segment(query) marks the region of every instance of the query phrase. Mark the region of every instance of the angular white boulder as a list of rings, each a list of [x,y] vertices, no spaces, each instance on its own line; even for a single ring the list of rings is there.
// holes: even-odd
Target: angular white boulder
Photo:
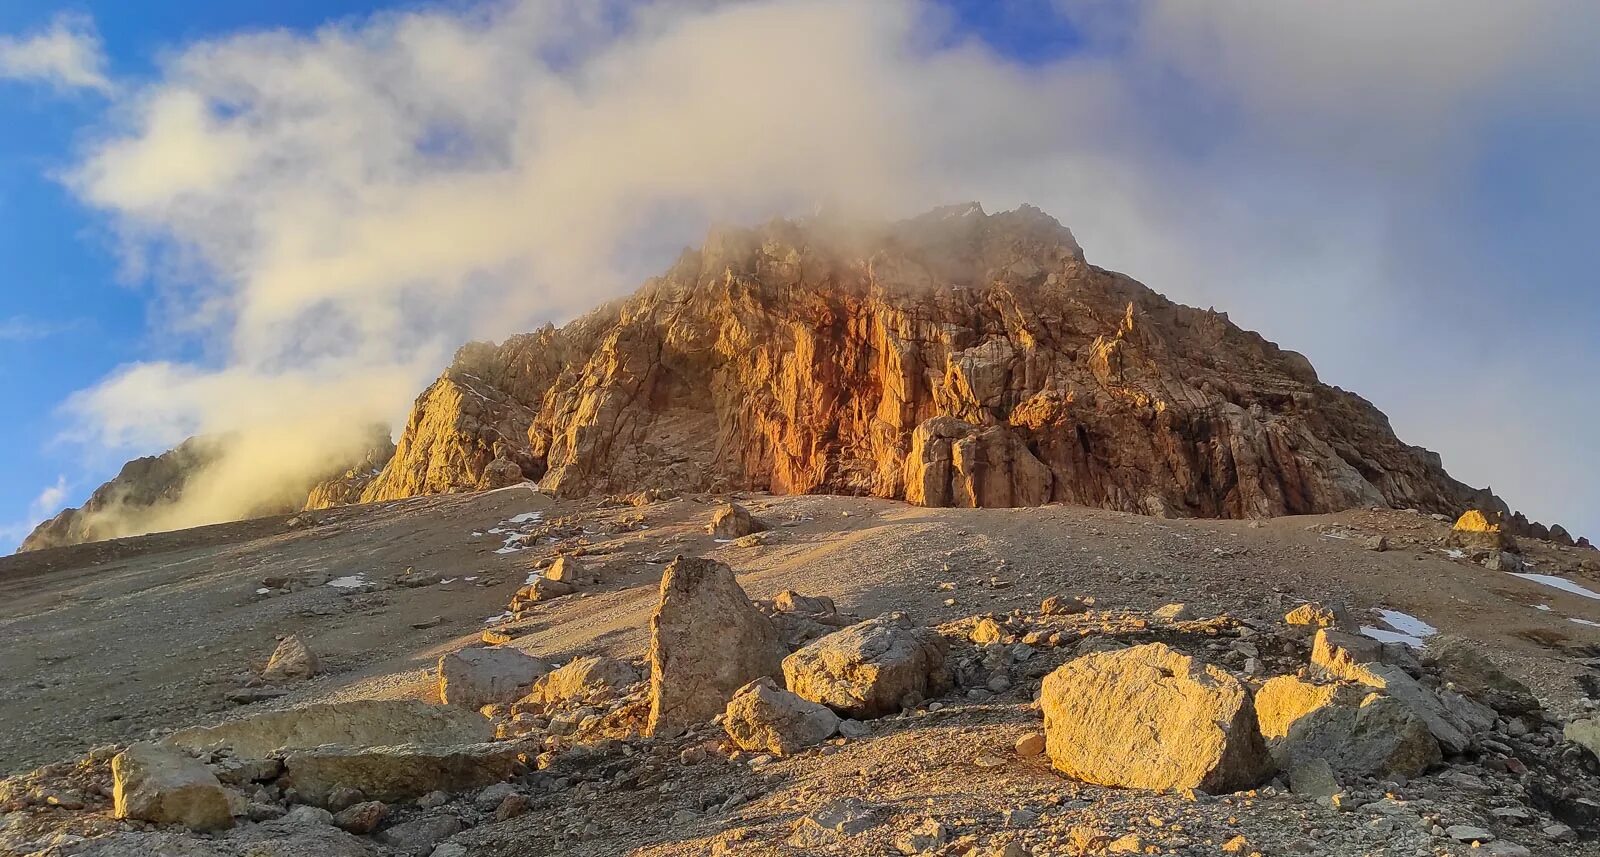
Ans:
[[[441,656],[437,668],[439,698],[445,704],[477,709],[492,703],[509,703],[525,695],[537,679],[551,671],[550,664],[514,648],[504,647],[471,647]]]
[[[201,762],[178,749],[151,743],[134,743],[112,759],[114,813],[116,817],[162,824],[175,824],[201,831],[226,829],[233,824],[226,792],[217,777]]]

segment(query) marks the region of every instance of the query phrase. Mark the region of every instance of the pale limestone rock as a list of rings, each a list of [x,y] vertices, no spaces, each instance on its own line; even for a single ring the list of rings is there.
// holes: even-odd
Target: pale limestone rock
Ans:
[[[225,829],[233,825],[227,794],[219,780],[204,764],[178,749],[151,743],[134,743],[112,759],[114,813],[117,817],[163,824],[175,824],[202,831]]]
[[[835,734],[840,723],[839,717],[826,706],[806,700],[779,687],[771,677],[761,677],[741,688],[729,701],[724,713],[723,727],[730,739],[743,750],[764,751],[779,755],[787,755],[820,743]]]
[[[915,626],[904,613],[890,613],[837,631],[808,644],[783,660],[782,669],[788,688],[800,697],[826,705],[846,717],[863,719],[895,713],[906,704],[941,694],[950,686],[945,660],[947,641],[932,629]]]
[[[1155,642],[1114,652],[1090,654],[1065,664],[1044,678],[1039,700],[1045,719],[1047,751],[1056,769],[1074,778],[1101,785],[1150,789],[1195,789],[1217,794],[1253,786],[1271,775],[1274,766],[1259,729],[1249,690],[1227,673]]]
[[[440,656],[437,667],[437,688],[441,702],[475,710],[492,703],[509,703],[523,697],[537,679],[551,671],[551,665],[512,647],[470,647]]]
[[[767,528],[741,505],[734,503],[725,503],[717,508],[707,526],[707,532],[720,538],[736,539],[763,531]]]
[[[321,669],[319,659],[298,635],[291,635],[283,638],[278,644],[261,676],[268,681],[277,681],[307,679],[319,673]]]
[[[600,584],[600,574],[575,557],[568,555],[562,555],[557,557],[545,571],[543,577],[548,580],[563,583],[575,588]]]
[[[615,658],[601,656],[597,657],[579,657],[543,676],[536,681],[524,701],[545,704],[575,700],[580,701],[594,701],[611,698],[642,679],[636,669],[627,663]]]
[[[1268,746],[1280,768],[1292,771],[1313,760],[1324,760],[1340,773],[1379,776],[1418,776],[1441,760],[1440,747],[1423,720],[1404,704],[1364,686],[1348,684],[1317,684],[1286,675],[1266,681],[1254,694],[1257,720]]]
[[[751,602],[727,565],[712,560],[678,557],[662,574],[659,602],[651,618],[651,640],[647,659],[650,665],[651,705],[646,734],[679,729],[708,720],[722,712],[733,693],[757,677],[779,675],[784,649],[776,628]]]
[[[517,772],[523,748],[513,743],[485,743],[465,745],[430,745],[410,744],[382,747],[354,747],[331,745],[292,751],[284,757],[285,773],[278,784],[295,788],[306,802],[317,806],[326,803],[336,789],[343,787],[359,789],[367,798],[390,803],[422,796],[437,790],[452,792],[476,789],[512,778]]]
[[[181,730],[163,739],[164,743],[197,752],[223,750],[240,759],[264,759],[280,748],[306,748],[329,744],[376,746],[411,743],[432,744],[465,744],[486,742],[493,737],[492,724],[477,712],[425,703],[417,700],[354,700],[346,702],[316,704],[294,709],[264,712],[211,727],[195,727]]]

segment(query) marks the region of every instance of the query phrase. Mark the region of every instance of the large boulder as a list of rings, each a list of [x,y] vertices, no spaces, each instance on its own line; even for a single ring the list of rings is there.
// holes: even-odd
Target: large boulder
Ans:
[[[1424,722],[1446,752],[1454,754],[1466,751],[1476,737],[1488,731],[1496,721],[1493,710],[1462,695],[1448,690],[1435,691],[1424,685],[1397,666],[1386,664],[1365,664],[1363,683],[1383,691],[1406,706]]]
[[[569,701],[598,701],[611,698],[641,680],[638,671],[628,663],[612,657],[579,657],[538,679],[523,701],[545,704],[552,704]]]
[[[500,647],[471,647],[440,656],[437,668],[437,681],[439,697],[442,702],[475,710],[491,703],[509,703],[524,696],[536,680],[552,670],[550,664],[514,648]]]
[[[802,698],[826,705],[842,715],[860,720],[898,712],[904,705],[944,693],[950,685],[945,660],[947,641],[933,629],[915,626],[904,613],[890,613],[849,626],[812,642],[786,657],[781,668],[789,689]]]
[[[599,572],[585,565],[579,558],[568,555],[561,555],[545,570],[543,577],[548,580],[567,584],[575,588],[579,587],[595,585],[601,582]]]
[[[412,744],[382,747],[357,747],[328,745],[289,752],[284,758],[285,771],[278,784],[294,788],[307,804],[326,805],[337,788],[357,788],[367,799],[391,802],[416,798],[434,791],[466,791],[505,781],[517,774],[524,747],[513,743],[484,743],[467,745],[441,746]]]
[[[724,503],[715,510],[706,531],[716,537],[729,539],[738,538],[765,530],[766,526],[742,506],[734,503]]]
[[[1541,707],[1539,701],[1525,684],[1507,674],[1482,652],[1481,644],[1460,637],[1440,636],[1429,640],[1423,661],[1436,669],[1443,682],[1507,715],[1516,715],[1536,711]]]
[[[784,651],[776,628],[751,602],[726,564],[706,559],[679,557],[666,568],[661,581],[659,603],[651,618],[651,638],[648,655],[650,668],[651,704],[646,731],[651,735],[683,728],[709,720],[721,712],[735,691],[758,677],[779,675]]]
[[[1229,792],[1259,784],[1275,770],[1258,725],[1250,691],[1230,674],[1156,642],[1126,649],[1087,655],[1064,664],[1044,678],[1039,699],[1045,718],[1046,749],[1056,769],[1077,779],[1102,785],[1160,790],[1189,788],[1214,793]]]
[[[511,486],[523,482],[525,478],[524,472],[517,463],[505,458],[497,458],[485,465],[475,487],[479,490],[492,490]]]
[[[840,722],[839,717],[828,707],[802,698],[778,687],[772,677],[762,677],[741,688],[728,703],[723,723],[726,733],[740,749],[786,755],[822,742],[834,734]]]
[[[1461,515],[1445,539],[1446,546],[1469,550],[1483,550],[1516,552],[1518,548],[1514,540],[1501,524],[1498,515],[1493,516],[1477,509],[1471,509]]]
[[[477,712],[425,703],[417,700],[355,700],[346,702],[317,704],[289,710],[265,712],[214,726],[183,729],[163,739],[165,743],[197,752],[223,751],[241,759],[263,759],[280,749],[298,749],[330,744],[357,746],[380,746],[411,743],[428,744],[473,744],[493,739],[493,725]]]
[[[283,638],[275,649],[261,675],[266,681],[278,681],[307,679],[319,673],[321,668],[319,660],[306,643],[297,635],[290,635]]]
[[[233,824],[226,792],[217,777],[201,762],[176,748],[150,743],[134,743],[112,759],[114,815],[119,818],[133,819],[160,824],[175,824],[202,831],[225,829]]]
[[[1440,745],[1421,718],[1399,701],[1361,685],[1312,683],[1293,676],[1279,676],[1264,683],[1255,693],[1254,704],[1260,729],[1279,768],[1290,771],[1315,760],[1323,760],[1340,773],[1374,776],[1418,776],[1441,760]]]

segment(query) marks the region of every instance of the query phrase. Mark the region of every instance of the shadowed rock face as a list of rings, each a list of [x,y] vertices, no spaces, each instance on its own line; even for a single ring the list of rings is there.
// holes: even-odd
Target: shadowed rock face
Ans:
[[[1063,502],[1157,515],[1239,517],[1322,512],[1381,502],[1455,514],[1472,492],[1445,474],[1436,455],[1398,441],[1383,414],[1359,397],[1319,382],[1307,360],[1230,323],[1224,314],[1176,305],[1130,278],[1089,265],[1070,232],[1036,208],[986,216],[977,206],[957,206],[888,226],[851,227],[778,221],[757,229],[721,230],[632,297],[561,328],[467,349],[416,405],[396,456],[363,496],[367,501],[472,487],[502,442],[525,473],[559,496],[656,488],[866,494],[932,505],[1000,506]]]

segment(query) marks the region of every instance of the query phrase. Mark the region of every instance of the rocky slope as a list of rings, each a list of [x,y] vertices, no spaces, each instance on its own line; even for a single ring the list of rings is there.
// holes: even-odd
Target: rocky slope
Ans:
[[[126,463],[117,476],[100,486],[81,507],[66,509],[37,526],[20,545],[18,553],[97,541],[165,528],[163,512],[171,508],[203,473],[229,453],[230,436],[202,436],[189,439],[161,455],[136,459]],[[252,511],[252,516],[280,514],[303,508],[316,509],[356,502],[364,488],[395,453],[386,427],[373,426],[365,449],[354,461],[338,463],[330,472],[317,475],[301,485],[288,486],[274,496],[264,498]],[[303,505],[297,499],[307,497]]]
[[[974,204],[941,209],[896,225],[867,227],[776,221],[758,229],[722,229],[633,296],[559,329],[467,349],[415,405],[397,454],[362,496],[367,501],[477,487],[497,454],[560,497],[655,488],[861,494],[936,506],[1021,506],[1060,502],[1163,516],[1250,517],[1319,512],[1377,504],[1458,514],[1476,493],[1448,476],[1435,454],[1400,442],[1379,410],[1352,393],[1319,382],[1309,361],[1229,322],[1225,314],[1177,305],[1130,278],[1089,265],[1070,231],[1036,208],[989,215]]]

